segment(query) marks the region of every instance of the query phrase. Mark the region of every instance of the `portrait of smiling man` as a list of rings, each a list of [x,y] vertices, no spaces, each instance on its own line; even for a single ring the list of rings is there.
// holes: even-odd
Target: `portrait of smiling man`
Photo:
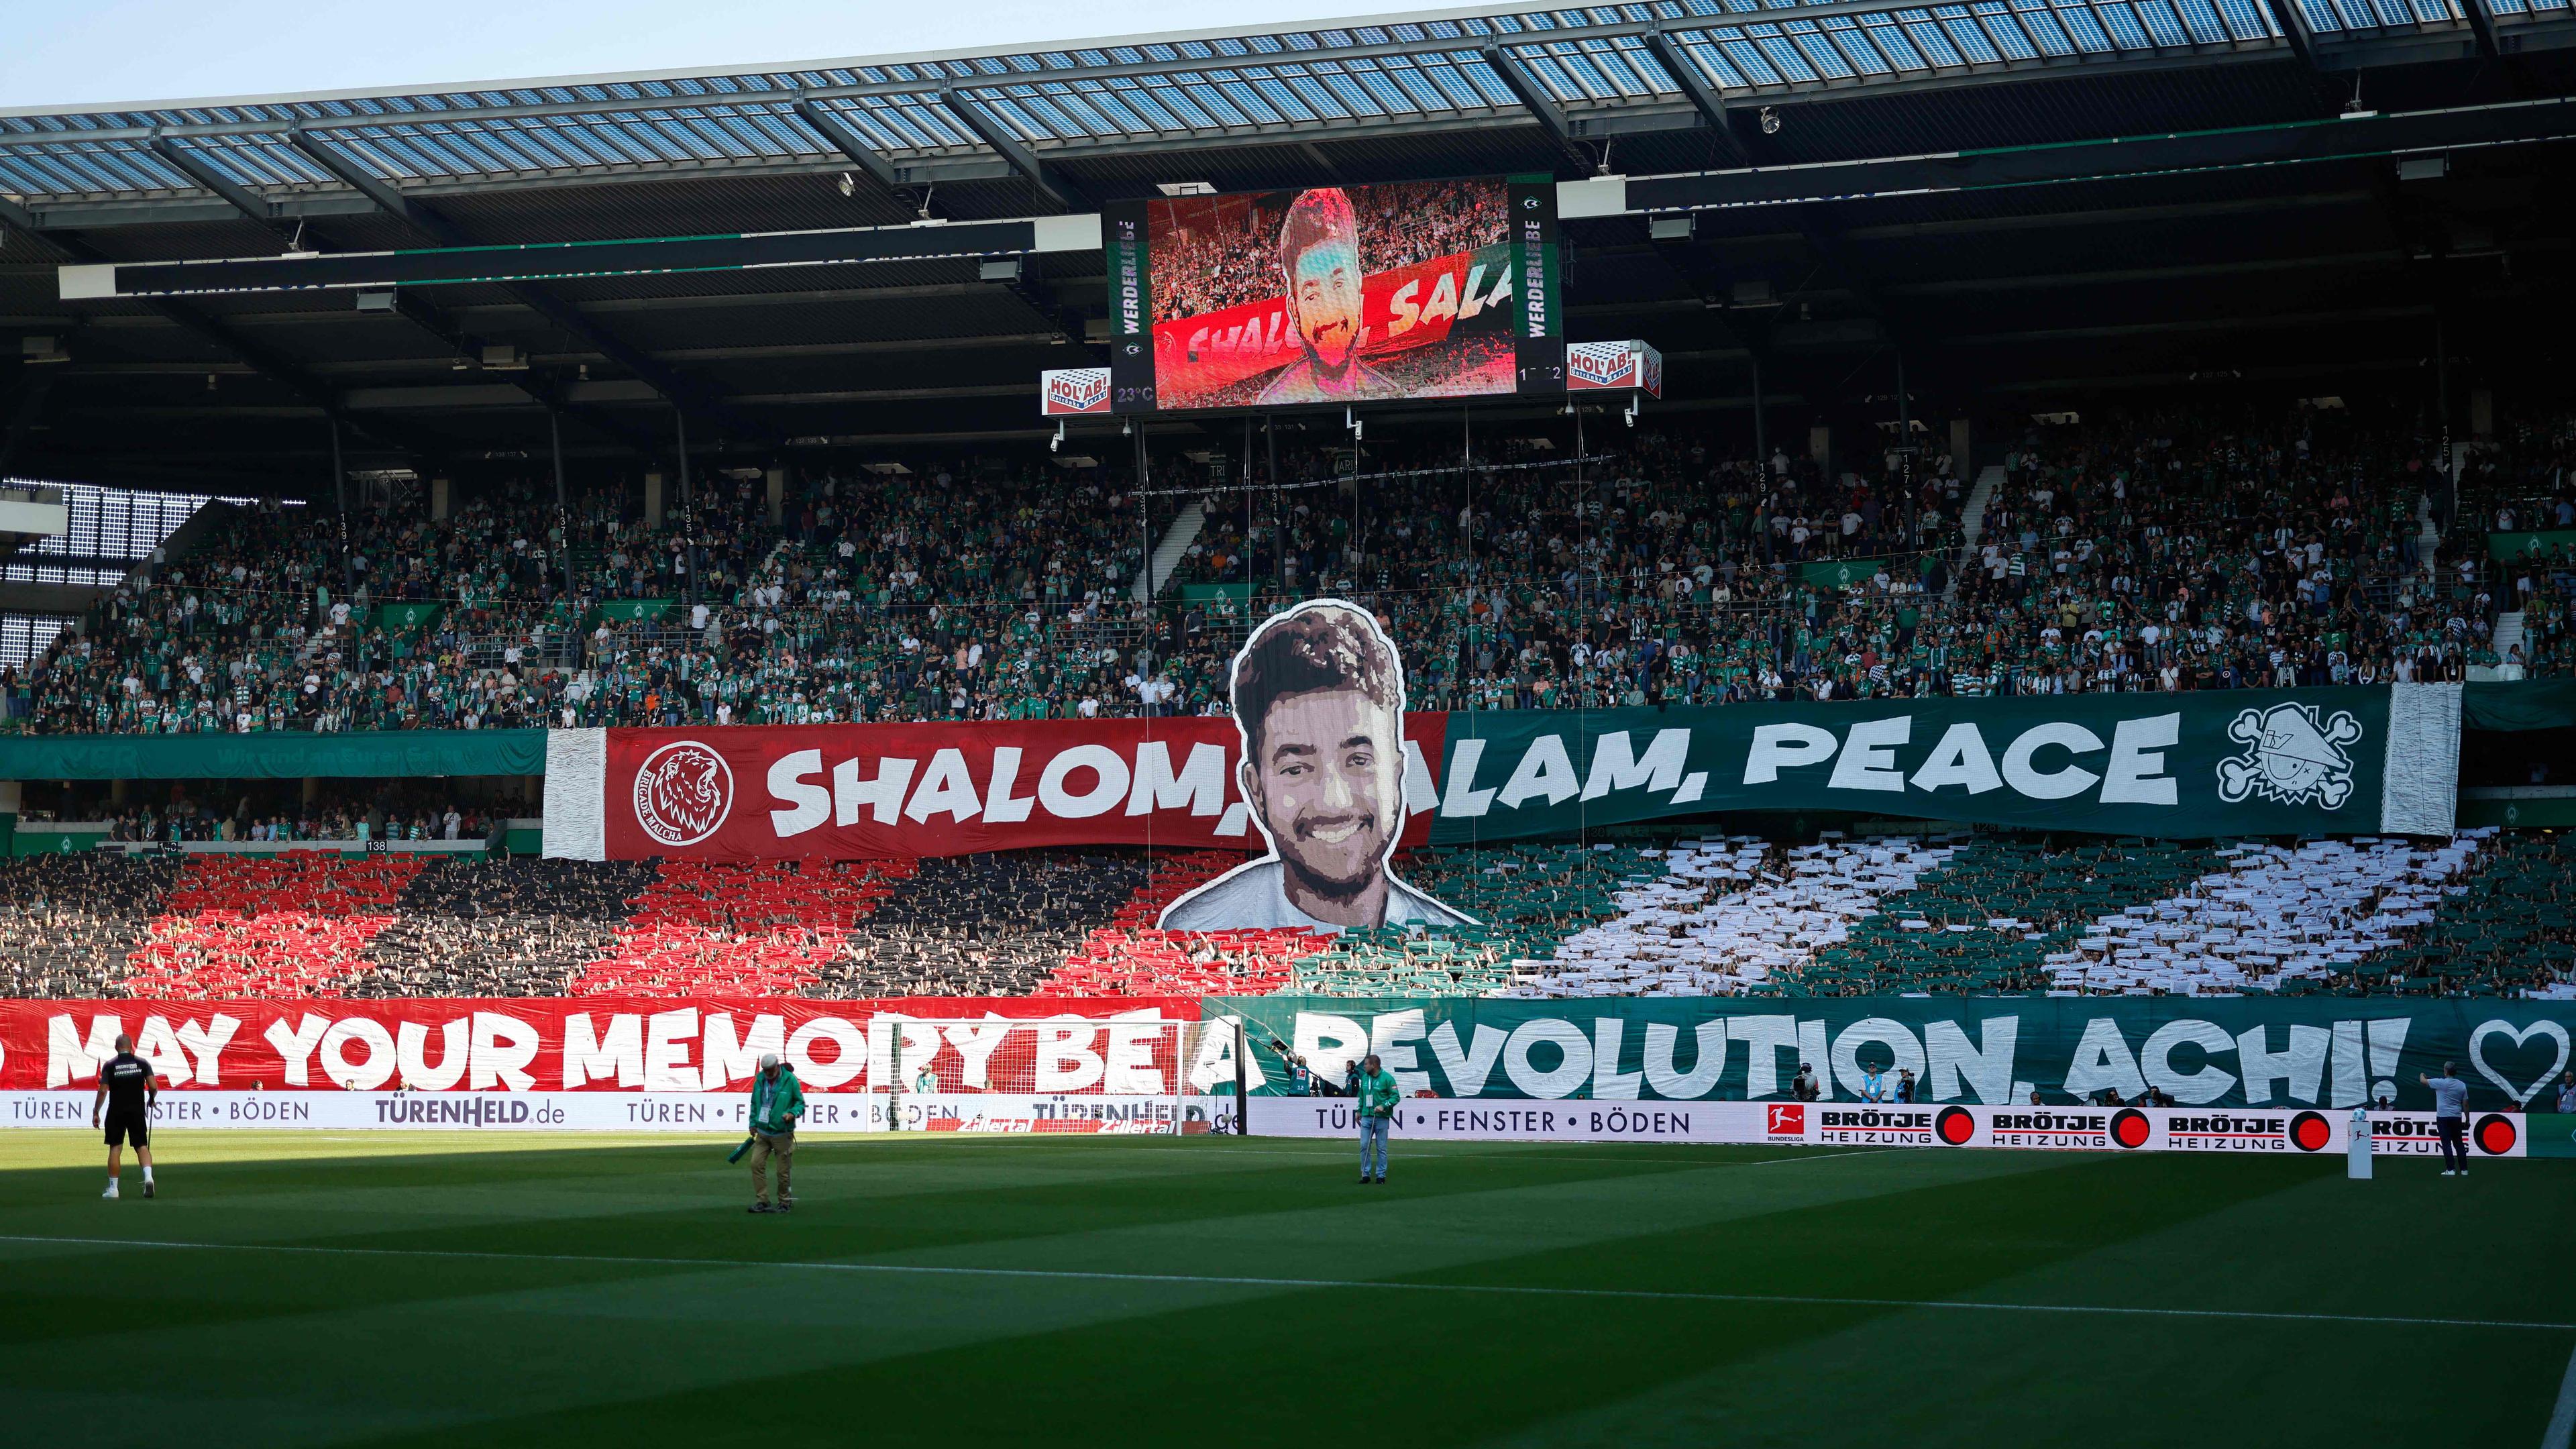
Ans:
[[[1341,600],[1317,600],[1271,617],[1249,637],[1232,665],[1231,700],[1244,745],[1237,783],[1272,851],[1173,901],[1159,919],[1162,929],[1187,931],[1299,928],[1328,932],[1383,924],[1470,925],[1475,922],[1396,879],[1387,864],[1404,828],[1404,691],[1400,659],[1370,613]]]
[[[1360,359],[1366,339],[1365,276],[1356,214],[1347,194],[1336,187],[1301,192],[1283,219],[1278,244],[1288,319],[1304,355],[1265,386],[1256,405],[1274,406],[1400,396],[1402,389]]]

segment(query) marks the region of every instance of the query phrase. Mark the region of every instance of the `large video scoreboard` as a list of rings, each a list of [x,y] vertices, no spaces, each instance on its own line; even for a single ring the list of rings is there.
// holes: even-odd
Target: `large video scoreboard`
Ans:
[[[1104,207],[1103,244],[1110,303],[1111,367],[1048,373],[1043,410],[1049,413],[1146,413],[1563,393],[1567,358],[1557,277],[1556,182],[1546,177],[1473,179],[1176,197]]]

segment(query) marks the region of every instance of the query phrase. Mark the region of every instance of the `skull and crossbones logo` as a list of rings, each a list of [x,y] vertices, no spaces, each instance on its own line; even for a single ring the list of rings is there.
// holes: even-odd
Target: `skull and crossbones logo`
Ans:
[[[2253,795],[2282,804],[2318,803],[2328,810],[2339,808],[2352,793],[2353,761],[2346,748],[2361,739],[2365,728],[2349,710],[2321,719],[2315,706],[2283,703],[2266,710],[2248,708],[2230,723],[2228,737],[2246,746],[2242,754],[2220,761],[2217,768],[2222,799],[2234,803]]]

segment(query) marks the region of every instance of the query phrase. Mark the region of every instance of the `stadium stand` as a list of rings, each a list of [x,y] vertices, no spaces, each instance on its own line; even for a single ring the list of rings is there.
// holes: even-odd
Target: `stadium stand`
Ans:
[[[113,855],[82,853],[11,859],[0,872],[0,983],[13,998],[62,998],[119,993],[129,955],[143,946],[181,870],[181,862],[167,858],[130,859]]]
[[[2449,841],[2167,842],[2047,838],[1993,831],[1823,837],[1793,844],[1745,834],[1645,843],[1426,849],[1398,857],[1398,874],[1481,922],[1452,930],[1164,932],[1151,925],[1168,901],[1242,859],[1229,852],[1054,851],[916,862],[598,863],[411,855],[31,856],[0,865],[10,989],[23,997],[674,995],[706,994],[1103,996],[1481,994],[1523,998],[1725,994],[2540,995],[2576,994],[2576,919],[2567,910],[2562,834],[2476,828]]]
[[[1154,869],[1142,852],[1041,850],[921,861],[869,915],[865,941],[853,945],[841,995],[963,995],[1082,994],[1054,982],[1094,927],[1129,902],[1148,881]]]
[[[2139,901],[2160,901],[2225,864],[2222,853],[2171,843],[2134,839],[2049,846],[2029,839],[1990,835],[1971,838],[1908,891],[1887,900],[1881,914],[1856,924],[1846,940],[1821,952],[1795,979],[1805,995],[1862,995],[1886,991],[1956,991],[1974,994],[2008,994],[2042,989],[2057,983],[2043,969],[2052,955],[2103,916],[2115,915]],[[2087,985],[2125,986],[2108,980]]]
[[[1848,938],[1855,924],[1877,913],[1885,896],[1913,889],[1923,873],[1946,862],[1956,848],[1953,836],[1927,843],[1901,836],[1849,842],[1830,832],[1818,843],[1775,850],[1753,836],[1684,841],[1664,856],[1664,873],[1619,893],[1616,915],[1567,937],[1546,961],[1536,961],[1502,996],[1533,997],[1648,994],[1717,995],[1781,990],[1819,950]]]
[[[1732,458],[1715,437],[1643,432],[1578,465],[1520,438],[1482,446],[1474,473],[1422,443],[1373,450],[1368,488],[1344,492],[1327,451],[1290,450],[1277,491],[1209,492],[1172,578],[1150,606],[1133,589],[1144,548],[1132,478],[1094,468],[1069,479],[983,461],[922,462],[904,474],[808,477],[774,529],[747,481],[703,495],[692,532],[645,526],[623,495],[589,494],[563,514],[519,487],[433,523],[411,501],[366,516],[345,570],[305,519],[248,509],[134,580],[27,672],[15,723],[43,733],[1043,717],[1210,712],[1223,697],[1223,669],[1251,618],[1284,600],[1335,591],[1370,602],[1406,646],[1417,704],[1450,709],[2236,686],[2451,678],[2493,664],[2499,590],[2473,538],[2429,552],[2421,535],[2428,446],[2403,429],[2379,433],[2339,412],[2203,409],[2038,428],[1972,489],[1937,456],[1911,490],[1883,458],[1829,480],[1809,460]],[[2565,651],[2565,587],[2546,569],[2524,590],[2526,669],[2554,670]],[[2487,473],[2481,499],[2537,488],[2542,463],[2515,453]],[[1856,563],[1850,585],[1810,578],[1808,564]],[[1967,547],[1967,498],[1979,495],[1978,535]]]
[[[1279,930],[1196,933],[1165,932],[1155,924],[1170,903],[1244,862],[1240,852],[1209,850],[1166,855],[1152,862],[1145,877],[1104,926],[1088,933],[1057,970],[1038,985],[1040,995],[1181,996],[1213,993],[1266,994],[1286,986],[1292,962],[1325,946],[1324,938],[1297,931]]]
[[[1492,994],[1509,984],[1518,963],[1615,914],[1622,888],[1647,882],[1656,874],[1656,863],[1645,853],[1628,847],[1551,844],[1482,850],[1452,849],[1418,851],[1398,859],[1397,870],[1407,881],[1480,923],[1430,934],[1383,927],[1342,933],[1327,949],[1296,962],[1295,990],[1325,995]]]
[[[647,890],[660,873],[654,862],[592,862],[536,859],[501,862],[447,859],[430,862],[404,887],[394,920],[378,932],[367,948],[369,968],[349,978],[346,994],[353,996],[548,996],[566,994],[587,963],[613,959],[633,901]]]
[[[149,934],[127,957],[131,969],[121,984],[128,995],[181,999],[247,997],[293,998],[340,994],[344,982],[367,967],[366,951],[378,933],[393,923],[402,891],[426,863],[418,856],[361,857],[354,860],[299,854],[272,858],[200,855],[188,858],[151,923]]]
[[[846,979],[854,926],[873,911],[895,881],[913,874],[913,861],[782,861],[743,864],[666,859],[633,899],[608,956],[585,966],[570,984],[570,995],[785,995],[814,989],[811,994],[852,994],[834,988]]]

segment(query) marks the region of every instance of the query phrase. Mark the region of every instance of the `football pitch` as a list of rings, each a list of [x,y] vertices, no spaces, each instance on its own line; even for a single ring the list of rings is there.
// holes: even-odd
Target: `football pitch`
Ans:
[[[1389,1185],[1363,1188],[1346,1146],[1286,1140],[1006,1137],[809,1140],[798,1152],[794,1214],[756,1217],[726,1140],[165,1133],[159,1199],[99,1200],[103,1153],[91,1133],[0,1133],[0,1440],[27,1447],[154,1439],[202,1445],[916,1444],[1729,1446],[2542,1444],[2576,1350],[2576,1172],[2558,1161],[2493,1161],[2450,1181],[2429,1161],[2380,1162],[2375,1182],[2346,1182],[2341,1159],[1609,1145],[1399,1144]]]

